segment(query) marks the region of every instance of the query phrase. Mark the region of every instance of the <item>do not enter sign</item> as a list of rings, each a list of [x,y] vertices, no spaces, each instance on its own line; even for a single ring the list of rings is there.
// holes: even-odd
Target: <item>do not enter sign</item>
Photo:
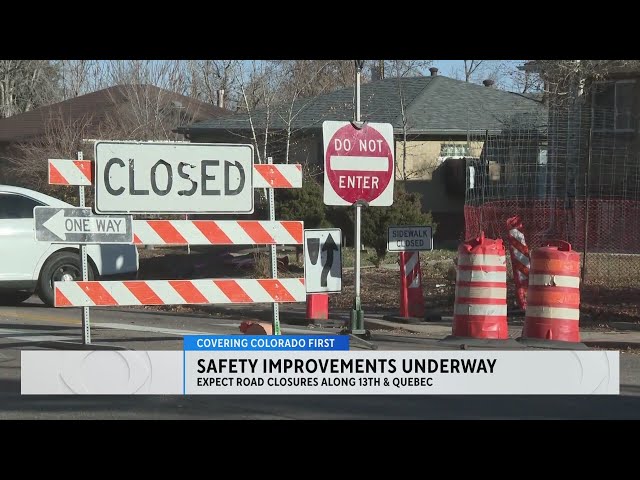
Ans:
[[[371,206],[390,206],[393,202],[394,171],[395,167],[393,145],[393,128],[391,124],[373,123],[366,123],[359,129],[349,122],[325,121],[323,125],[324,157],[324,204],[329,205],[352,206],[357,200],[364,200]]]

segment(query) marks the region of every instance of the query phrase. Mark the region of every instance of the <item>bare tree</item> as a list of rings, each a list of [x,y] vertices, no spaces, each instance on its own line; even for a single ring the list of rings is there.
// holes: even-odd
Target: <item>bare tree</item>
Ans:
[[[61,110],[54,110],[45,122],[45,130],[44,134],[36,138],[14,145],[8,155],[8,172],[16,185],[47,193],[74,203],[77,199],[77,189],[71,189],[48,184],[48,158],[75,158],[78,151],[84,151],[86,158],[91,158],[91,153],[88,145],[82,140],[91,136],[93,132],[93,118],[90,114],[72,121],[67,120]]]
[[[103,77],[103,69],[102,62],[95,60],[63,60],[59,62],[60,68],[62,95],[62,100],[69,99],[95,91],[105,87],[105,80]]]
[[[223,90],[225,102],[224,107],[233,110],[237,108],[239,99],[238,90],[239,90],[238,79],[238,73],[242,63],[238,60],[193,60],[188,62],[188,67],[190,80],[189,91],[189,96],[193,97],[208,103],[217,104],[219,99],[219,91]]]
[[[58,68],[53,62],[41,60],[0,60],[0,119],[31,110],[40,106],[52,103],[60,99],[60,91],[58,87]]]
[[[289,163],[290,157],[292,138],[295,132],[294,123],[313,101],[313,97],[332,91],[338,88],[344,88],[353,84],[354,74],[354,61],[316,60],[306,61],[287,61],[284,65],[284,78],[288,79],[284,84],[279,96],[284,99],[286,108],[277,109],[279,116],[285,125],[285,148],[284,159],[285,163]],[[308,128],[312,125],[304,125]],[[322,118],[316,121],[321,122]]]
[[[402,86],[402,82],[399,76],[397,80],[399,99],[401,112],[402,132],[403,137],[402,146],[402,180],[405,181],[407,180],[407,172],[406,168],[407,156],[407,136],[408,124],[406,112],[405,98]]]
[[[524,94],[538,92],[542,90],[542,83],[539,75],[530,71],[522,69],[522,65],[527,61],[519,60],[503,60],[501,61],[487,61],[487,67],[483,72],[483,79],[489,79],[494,80],[496,87],[513,92]]]
[[[115,106],[100,125],[100,134],[102,138],[115,138],[137,140],[174,140],[178,139],[173,130],[196,115],[197,103],[188,101],[181,96],[188,91],[190,81],[187,66],[184,61],[167,61],[133,60],[131,61],[111,61],[106,63],[102,75],[104,84],[115,86],[108,91]]]
[[[474,76],[478,71],[478,69],[487,61],[483,60],[463,60],[464,70],[464,79],[466,82],[470,82]]]
[[[420,76],[424,75],[427,68],[432,64],[432,60],[385,60],[381,61],[373,61],[373,66],[381,68],[382,72],[379,72],[385,77],[391,78],[413,76]]]
[[[188,68],[186,62],[181,60],[165,60],[161,61],[153,60],[121,60],[117,61],[105,61],[103,74],[104,82],[108,85],[137,84],[138,85],[154,85],[159,88],[181,94],[188,94],[189,84]]]
[[[353,85],[354,73],[353,61],[343,60],[288,60],[271,62],[279,72],[283,79],[277,96],[278,102],[287,103],[293,98],[310,98]]]
[[[267,162],[269,138],[274,105],[278,104],[278,97],[283,79],[282,71],[276,62],[266,62],[252,61],[249,66],[241,66],[238,73],[237,80],[240,90],[241,102],[240,111],[244,111],[248,117],[252,141],[256,149],[258,163]],[[258,141],[262,138],[262,144]]]
[[[572,98],[572,92],[578,90],[582,93],[588,93],[600,81],[605,79],[613,73],[621,73],[636,72],[640,70],[640,60],[534,60],[529,63],[526,69],[530,72],[539,75],[544,85],[545,93],[553,95],[555,102],[561,103]]]

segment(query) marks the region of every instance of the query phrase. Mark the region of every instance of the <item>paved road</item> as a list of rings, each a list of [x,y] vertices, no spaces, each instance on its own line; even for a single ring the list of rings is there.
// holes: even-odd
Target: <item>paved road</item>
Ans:
[[[535,418],[558,419],[640,419],[640,355],[623,353],[621,357],[621,396],[612,397],[578,396],[286,396],[76,396],[20,396],[20,349],[39,349],[56,347],[56,342],[80,341],[80,314],[78,309],[49,309],[33,300],[19,307],[0,307],[0,419],[472,419]],[[240,319],[234,320],[191,315],[109,309],[92,309],[92,339],[94,343],[118,345],[137,350],[151,350],[182,349],[182,335],[196,333],[238,333]],[[434,339],[414,334],[394,334],[376,331],[373,340],[380,349],[441,349]],[[320,330],[304,327],[284,326],[284,333],[312,333]]]

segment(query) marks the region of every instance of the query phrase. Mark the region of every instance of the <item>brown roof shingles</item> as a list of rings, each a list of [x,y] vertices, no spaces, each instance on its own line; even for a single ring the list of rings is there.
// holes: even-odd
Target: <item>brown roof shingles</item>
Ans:
[[[188,111],[195,121],[202,121],[216,117],[230,114],[230,111],[207,103],[150,85],[118,85],[29,111],[6,118],[0,119],[0,143],[11,143],[25,140],[45,134],[47,122],[50,118],[62,116],[65,122],[71,122],[92,117],[92,122],[97,123],[120,105],[126,103],[131,97],[137,93],[151,97],[161,97],[162,101],[167,103],[178,102]]]

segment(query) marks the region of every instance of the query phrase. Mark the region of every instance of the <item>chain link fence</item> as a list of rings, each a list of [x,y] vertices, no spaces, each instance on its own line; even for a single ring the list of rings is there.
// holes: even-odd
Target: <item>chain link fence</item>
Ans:
[[[469,128],[468,144],[483,143],[479,153],[466,159],[465,232],[467,239],[476,236],[483,230],[488,237],[506,239],[506,220],[516,215],[521,216],[526,241],[532,249],[552,240],[565,240],[582,256],[582,283],[586,286],[600,286],[608,288],[640,288],[640,140],[636,133],[636,119],[630,114],[575,103],[566,107],[547,110],[545,114],[533,114],[529,112],[495,112],[496,118],[501,118],[502,128]]]

